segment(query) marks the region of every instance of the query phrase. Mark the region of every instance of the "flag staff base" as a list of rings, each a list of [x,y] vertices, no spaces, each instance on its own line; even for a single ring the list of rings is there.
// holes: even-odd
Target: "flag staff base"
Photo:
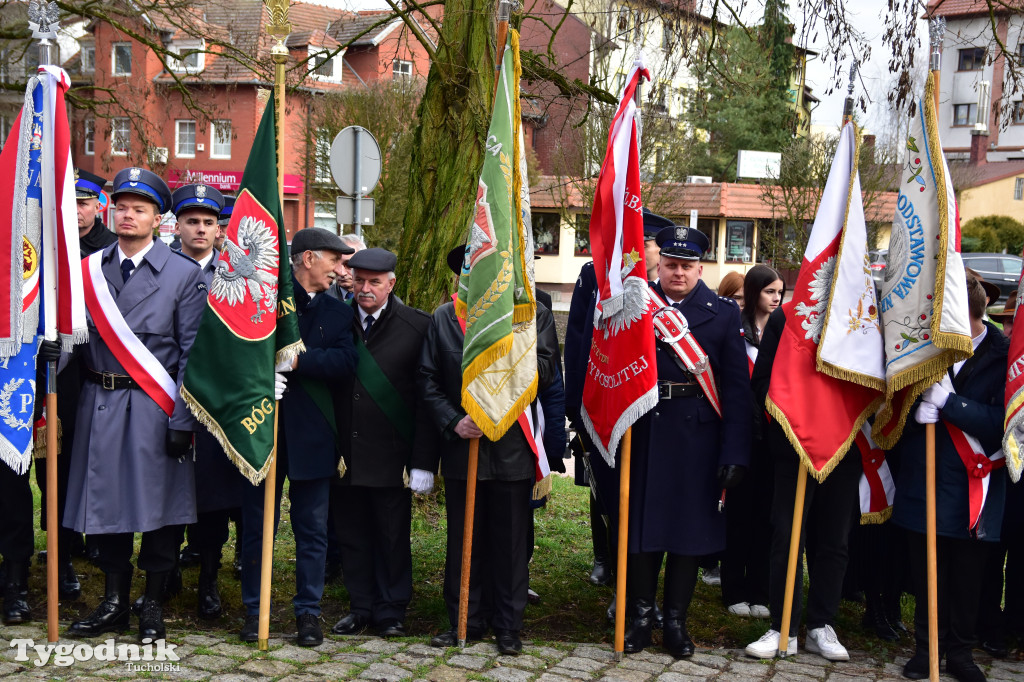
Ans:
[[[465,505],[465,517],[462,550],[462,558],[460,578],[459,611],[457,630],[458,648],[465,648],[467,641],[467,630],[468,608],[475,506],[476,489],[479,455],[479,438],[472,438],[469,444],[469,451]]]
[[[927,578],[928,632],[929,658],[929,679],[933,682],[939,682],[939,652],[937,610],[938,605],[937,588],[936,501],[935,466],[935,423],[928,423],[926,427],[926,543]]]
[[[58,450],[57,445],[58,433],[56,382],[57,372],[56,361],[48,361],[47,366],[47,380],[46,413],[49,424],[46,443],[46,474],[48,503],[46,520],[48,561],[47,562],[47,630],[49,643],[55,643],[59,640],[58,627],[59,604],[58,573],[60,562],[58,558],[58,473],[57,464]]]
[[[277,401],[274,412],[274,449],[267,475],[264,481],[265,490],[264,503],[261,568],[258,640],[258,651],[269,651],[269,630],[272,576],[272,565],[274,545],[274,522],[276,514],[276,481],[279,402]]]
[[[620,478],[617,553],[616,576],[616,604],[614,646],[614,661],[621,661],[623,657],[626,612],[628,608],[626,583],[627,572],[628,530],[630,485],[631,440],[632,427],[628,427],[623,437],[620,460]]]
[[[807,481],[807,471],[802,463],[798,463],[798,468],[791,536],[788,559],[783,608],[781,619],[779,647],[778,654],[783,657],[788,654],[789,634],[792,617],[792,610],[797,568],[797,564],[800,557],[800,540]]]

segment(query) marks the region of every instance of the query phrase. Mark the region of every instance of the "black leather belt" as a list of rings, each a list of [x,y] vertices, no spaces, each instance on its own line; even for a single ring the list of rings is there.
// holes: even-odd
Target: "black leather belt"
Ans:
[[[90,368],[86,368],[85,377],[88,380],[99,385],[106,390],[119,390],[126,389],[141,388],[137,382],[129,376],[105,371],[101,373]],[[172,379],[176,379],[176,371],[168,373]]]
[[[686,397],[703,397],[704,393],[700,385],[696,383],[679,383],[658,381],[658,386],[659,400]]]

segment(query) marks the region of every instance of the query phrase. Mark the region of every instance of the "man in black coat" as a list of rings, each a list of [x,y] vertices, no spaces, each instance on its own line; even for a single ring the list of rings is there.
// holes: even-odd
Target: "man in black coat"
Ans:
[[[523,648],[519,636],[528,593],[528,535],[531,518],[531,492],[536,477],[536,460],[523,432],[516,424],[496,443],[485,438],[462,407],[462,356],[464,333],[452,301],[435,310],[422,354],[417,380],[419,396],[442,439],[440,447],[441,469],[446,488],[447,538],[444,596],[452,629],[431,639],[431,646],[455,646],[458,615],[469,442],[472,437],[480,437],[468,617],[468,638],[480,639],[489,625],[495,631],[499,653],[515,655]],[[543,306],[536,306],[538,394],[554,380],[558,348],[552,313]],[[448,263],[454,272],[460,273],[464,250],[461,246],[449,253]],[[489,596],[490,613],[484,613],[485,594]]]
[[[355,314],[352,321],[352,333],[359,357],[355,376],[345,382],[341,410],[350,426],[341,430],[344,471],[333,492],[331,508],[340,545],[344,580],[350,599],[350,612],[333,627],[335,634],[354,635],[371,623],[382,637],[403,636],[406,610],[412,595],[411,524],[411,493],[404,480],[408,475],[413,492],[429,492],[433,484],[431,443],[436,435],[424,409],[417,409],[415,381],[422,345],[431,319],[426,313],[402,304],[393,294],[397,257],[383,248],[362,249],[352,256],[347,266],[352,269]]]
[[[296,233],[291,246],[294,289],[300,336],[306,348],[290,366],[287,393],[280,399],[276,511],[279,517],[279,501],[285,476],[289,478],[290,515],[296,546],[296,593],[292,600],[300,646],[316,646],[324,641],[319,621],[324,584],[330,481],[336,477],[339,458],[337,407],[342,383],[353,374],[357,358],[352,339],[353,310],[325,293],[336,277],[334,271],[341,254],[351,252],[336,235],[320,228],[307,228]],[[243,492],[242,598],[247,614],[240,636],[243,641],[257,642],[260,593],[260,568],[262,541],[264,486],[246,486]]]

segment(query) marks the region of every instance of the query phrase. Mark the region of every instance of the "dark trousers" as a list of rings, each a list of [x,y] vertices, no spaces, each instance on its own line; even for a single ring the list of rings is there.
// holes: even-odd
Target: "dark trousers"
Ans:
[[[1006,506],[1002,526],[1000,543],[991,543],[982,581],[977,634],[982,641],[1005,644],[1007,635],[1024,638],[1024,505],[1024,488],[1019,484],[1008,486]]]
[[[0,462],[0,538],[0,553],[6,561],[28,563],[34,551],[33,500],[28,472],[18,476],[7,464]]]
[[[324,586],[330,478],[308,480],[291,480],[289,488],[290,516],[296,547],[296,592],[292,600],[295,616],[311,613],[319,616]],[[263,523],[264,483],[259,486],[245,486],[243,492],[242,519],[242,573],[241,577],[242,599],[248,615],[255,615],[259,612]],[[275,534],[280,518],[280,502],[284,477],[280,471],[277,481],[274,527]]]
[[[769,560],[772,538],[771,512],[772,496],[772,472],[769,455],[764,451],[753,454],[751,470],[738,487],[728,491],[725,508],[726,520],[726,548],[721,557],[721,586],[723,603],[727,606],[742,602],[767,606],[769,599]],[[757,459],[768,460],[767,464],[758,465]]]
[[[685,620],[695,587],[700,563],[700,557],[677,555],[668,552],[665,567],[664,598],[663,608],[666,620]],[[664,553],[655,552],[629,553],[627,572],[627,592],[630,603],[634,604],[641,600],[653,605],[656,598],[657,584]]]
[[[799,557],[803,554],[805,541],[810,537],[808,559],[810,578],[807,613],[807,628],[812,629],[834,624],[841,598],[843,581],[848,561],[848,541],[851,527],[859,517],[859,480],[862,470],[860,458],[854,450],[847,454],[822,484],[808,474],[803,512]],[[773,529],[770,561],[770,604],[772,628],[779,632],[781,625],[798,468],[802,466],[791,449],[775,457],[774,491],[771,517]],[[797,636],[802,610],[803,562],[798,560],[789,636]]]
[[[232,514],[237,510],[227,509],[220,509],[215,511],[197,512],[197,522],[188,526],[188,540],[191,547],[200,553],[213,551],[219,554],[229,537],[229,524]]]
[[[974,643],[984,565],[992,544],[981,541],[937,536],[938,631],[940,655],[945,654],[948,659],[970,656],[970,650]],[[926,535],[907,530],[908,557],[915,591],[915,640],[919,651],[928,649],[928,634]]]
[[[470,629],[481,631],[489,624],[494,629],[519,631],[522,627],[522,616],[527,602],[528,576],[527,534],[532,512],[530,503],[533,480],[527,479],[519,481],[478,481],[476,491],[467,624]],[[447,527],[447,543],[444,586],[444,595],[450,621],[453,627],[457,626],[461,574],[463,534],[465,515],[466,480],[445,479]]]
[[[404,621],[407,607],[412,597],[412,566],[410,536],[411,516],[411,490],[400,487],[371,487],[338,485],[332,496],[331,510],[338,536],[345,585],[349,594],[351,611],[367,618],[375,625],[396,621]]]
[[[141,544],[137,563],[140,570],[158,573],[170,571],[176,566],[181,534],[184,529],[182,525],[172,525],[141,533]],[[134,532],[109,534],[89,535],[100,553],[96,563],[104,573],[132,573],[131,559],[134,547]]]

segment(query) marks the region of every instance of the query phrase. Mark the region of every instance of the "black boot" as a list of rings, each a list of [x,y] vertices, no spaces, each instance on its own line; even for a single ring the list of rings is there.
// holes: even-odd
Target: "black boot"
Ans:
[[[203,549],[200,554],[200,570],[198,582],[198,611],[200,618],[211,620],[221,617],[222,607],[217,581],[220,564],[220,552],[216,550],[209,550]]]
[[[885,613],[884,603],[881,595],[873,592],[867,592],[865,612],[862,621],[862,627],[884,641],[895,642],[899,640],[899,635],[889,623]]]
[[[28,561],[5,561],[4,563],[7,568],[6,579],[4,585],[3,622],[8,625],[24,623],[31,620],[31,611],[27,601],[27,589]]]
[[[669,554],[666,562],[664,589],[665,606],[663,628],[663,646],[676,659],[692,656],[695,651],[695,646],[686,629],[687,615],[696,584],[698,572],[697,559],[693,557]]]
[[[75,622],[69,627],[68,634],[72,636],[89,637],[112,631],[124,632],[129,628],[131,572],[122,573],[106,573],[105,578],[105,598],[88,617],[80,621]]]
[[[599,504],[591,495],[590,504],[590,514],[592,545],[594,557],[593,568],[589,578],[591,584],[608,586],[613,584],[614,576],[612,560],[610,555],[609,546],[608,529],[599,509]]]
[[[71,560],[67,559],[61,563],[58,587],[58,593],[61,598],[73,601],[78,599],[81,593],[81,585]]]
[[[653,619],[654,603],[645,599],[636,599],[633,604],[631,609],[633,617],[631,622],[625,632],[624,641],[624,653],[637,653],[652,644],[651,633],[653,625]]]
[[[139,638],[140,642],[147,638],[153,641],[166,638],[166,631],[162,615],[162,602],[166,587],[166,583],[170,572],[163,572],[147,571],[145,593],[139,617]]]
[[[678,659],[692,656],[695,651],[695,646],[686,629],[686,613],[666,605],[663,629],[663,646],[672,656]]]

